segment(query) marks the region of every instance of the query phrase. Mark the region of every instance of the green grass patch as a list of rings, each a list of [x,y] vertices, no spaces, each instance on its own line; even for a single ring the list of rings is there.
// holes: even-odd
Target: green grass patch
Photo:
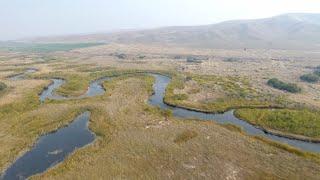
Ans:
[[[7,87],[7,85],[5,83],[1,82],[0,83],[0,92],[4,91]]]
[[[314,72],[315,75],[320,76],[320,68],[317,68]]]
[[[319,163],[320,163],[320,155],[318,154],[302,151],[298,149],[292,147],[288,145],[276,142],[268,139],[261,136],[254,136],[254,138],[265,143],[277,148],[281,149],[286,151],[297,155],[305,158],[313,160]]]
[[[315,83],[319,81],[320,77],[318,75],[314,74],[307,74],[300,76],[300,79],[303,81],[311,83]]]
[[[248,121],[259,126],[276,130],[283,132],[301,135],[314,138],[320,138],[320,111],[313,111],[305,109],[298,110],[284,109],[238,109],[235,113],[236,116],[240,118]]]
[[[38,93],[36,93],[41,91],[42,87],[38,87],[34,89],[36,90],[35,91],[31,92],[26,92],[26,93],[23,99],[19,101],[1,106],[0,111],[0,118],[2,118],[8,115],[11,116],[16,115],[20,115],[21,113],[35,109],[38,107],[39,107],[40,102],[39,101]]]
[[[282,106],[286,101],[284,97],[276,96],[269,94],[263,94],[255,90],[251,85],[248,79],[239,77],[235,77],[229,76],[225,77],[210,75],[202,75],[188,74],[185,79],[181,73],[177,75],[173,75],[172,81],[168,86],[166,90],[165,101],[170,104],[184,107],[213,112],[223,112],[233,108],[254,107],[263,107],[278,106]],[[205,101],[193,102],[188,102],[188,94],[175,94],[174,91],[176,89],[184,89],[185,83],[189,80],[193,80],[197,82],[199,86],[196,92],[197,93],[202,89],[206,89],[206,91],[215,93],[215,92],[219,93],[220,98],[212,100],[209,99]]]
[[[242,128],[236,125],[232,124],[228,124],[230,123],[226,124],[221,124],[221,126],[229,130],[234,132],[243,133],[243,132]]]
[[[60,51],[69,51],[74,49],[85,48],[95,46],[103,45],[105,43],[12,43],[14,42],[10,43],[0,44],[0,49],[6,50],[9,51],[23,52],[32,53],[46,53]]]
[[[270,86],[280,90],[282,90],[292,93],[298,93],[302,91],[302,89],[295,84],[293,83],[288,83],[281,81],[276,78],[271,78],[273,79],[268,80],[267,84]]]
[[[182,133],[178,134],[174,140],[175,143],[179,144],[184,143],[198,136],[198,133],[192,130],[184,130]]]
[[[45,78],[43,79],[59,78],[63,79],[67,82],[60,87],[56,90],[56,93],[60,95],[68,97],[75,96],[79,96],[85,93],[89,85],[91,80],[95,80],[86,73],[68,73],[60,71],[56,71],[48,74],[32,75],[30,75],[34,78]]]

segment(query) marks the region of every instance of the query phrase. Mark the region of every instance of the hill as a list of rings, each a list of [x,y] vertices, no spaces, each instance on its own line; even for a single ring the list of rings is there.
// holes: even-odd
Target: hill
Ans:
[[[135,31],[125,31],[114,33],[79,35],[42,38],[33,39],[34,42],[105,42],[128,43],[143,43],[166,44],[173,44],[183,46],[206,48],[221,48],[225,49],[234,48],[260,48],[283,49],[320,49],[320,14],[312,14],[297,13],[293,14],[286,14],[264,19],[246,20],[240,20],[228,21],[216,24],[199,26],[169,27],[155,29]]]

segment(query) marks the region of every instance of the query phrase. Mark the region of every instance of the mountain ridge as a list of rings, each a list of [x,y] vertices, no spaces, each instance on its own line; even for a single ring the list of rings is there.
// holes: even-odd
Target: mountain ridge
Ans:
[[[172,26],[153,29],[124,31],[120,32],[82,35],[40,38],[30,40],[36,42],[85,42],[132,43],[171,44],[182,46],[187,46],[201,48],[222,48],[227,49],[232,48],[259,48],[282,49],[320,49],[320,13],[290,13],[261,19],[239,20],[231,20],[215,24],[195,26]]]

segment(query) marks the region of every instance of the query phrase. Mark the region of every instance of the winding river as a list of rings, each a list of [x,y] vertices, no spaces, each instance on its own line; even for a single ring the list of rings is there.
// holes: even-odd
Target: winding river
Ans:
[[[149,103],[153,105],[158,106],[163,109],[170,109],[173,111],[173,115],[178,117],[185,118],[196,118],[204,120],[210,120],[215,121],[222,124],[231,124],[236,125],[242,128],[247,134],[252,135],[258,135],[279,142],[283,143],[288,144],[299,149],[311,152],[320,152],[320,143],[315,143],[292,139],[284,137],[281,137],[267,133],[260,129],[234,116],[234,110],[229,111],[221,114],[208,113],[198,112],[177,107],[173,107],[164,103],[163,98],[165,94],[166,87],[167,87],[171,80],[169,77],[157,74],[152,74],[155,78],[155,83],[153,87],[155,94],[149,99]]]
[[[34,174],[41,173],[60,162],[62,162],[66,156],[78,148],[82,147],[94,141],[94,135],[88,128],[88,122],[90,118],[90,112],[85,112],[77,117],[70,125],[50,134],[40,137],[40,138],[32,149],[16,160],[5,172],[2,178],[5,179],[24,179]],[[320,152],[320,143],[314,143],[291,139],[266,133],[262,130],[244,121],[239,119],[234,116],[234,110],[229,111],[222,114],[205,113],[188,110],[183,108],[175,107],[165,104],[163,100],[166,88],[171,80],[169,77],[163,75],[147,73],[155,78],[155,82],[153,86],[154,94],[149,99],[148,103],[154,106],[158,106],[163,109],[169,109],[173,111],[174,116],[182,118],[198,118],[198,119],[215,121],[222,124],[226,124],[227,123],[236,125],[242,128],[247,133],[251,135],[258,135],[279,142],[284,143],[303,150],[313,152]],[[110,77],[105,77],[91,82],[86,93],[78,97],[65,97],[55,94],[55,90],[65,83],[65,80],[61,79],[52,79],[52,82],[39,96],[40,101],[43,102],[47,99],[63,100],[78,99],[96,96],[105,94],[105,90],[102,84],[105,81],[110,79]]]
[[[25,78],[26,75],[33,73],[39,70],[35,69],[36,68],[28,68],[25,72],[17,74],[10,76],[9,75],[9,79],[14,81],[19,80],[23,80],[21,79]]]
[[[44,102],[46,99],[63,100],[80,99],[88,97],[92,97],[100,95],[103,95],[105,92],[105,90],[103,86],[102,85],[103,82],[110,79],[109,77],[105,77],[92,81],[90,84],[86,93],[80,96],[76,97],[66,97],[59,95],[57,95],[54,91],[65,83],[65,80],[56,78],[54,79],[52,79],[52,83],[41,93],[39,98],[41,102]]]
[[[57,131],[53,133],[40,137],[33,148],[15,161],[5,172],[3,176],[0,179],[9,180],[21,179],[25,179],[35,174],[43,172],[61,162],[71,153],[78,148],[82,147],[94,141],[95,137],[93,133],[88,129],[88,124],[90,116],[90,112],[85,112],[80,115],[70,124],[66,127],[61,128]]]

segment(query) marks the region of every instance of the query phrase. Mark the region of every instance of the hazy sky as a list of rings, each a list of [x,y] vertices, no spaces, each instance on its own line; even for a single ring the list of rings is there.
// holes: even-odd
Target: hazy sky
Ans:
[[[182,25],[190,25],[209,24],[232,19],[247,19],[267,17],[284,13],[297,12],[307,12],[320,13],[320,0],[0,0],[0,40],[4,40],[15,39],[25,37],[53,35],[72,34],[96,32],[103,32],[111,30],[124,29],[133,29],[150,28],[163,26]]]

